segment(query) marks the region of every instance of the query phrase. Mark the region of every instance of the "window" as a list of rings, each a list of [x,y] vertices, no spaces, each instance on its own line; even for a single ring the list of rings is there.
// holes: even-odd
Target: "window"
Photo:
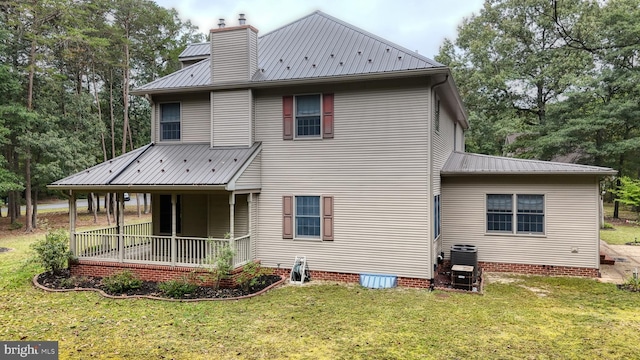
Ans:
[[[487,231],[512,232],[513,205],[512,204],[512,195],[492,194],[487,195]]]
[[[435,131],[438,132],[440,131],[440,110],[441,112],[440,105],[440,100],[438,96],[436,95],[435,103],[434,116],[434,121]]]
[[[159,218],[160,222],[159,227],[160,233],[165,234],[172,234],[172,210],[171,195],[160,195],[159,203],[160,205],[160,214]],[[181,233],[181,196],[177,194],[176,204],[176,208],[177,212],[176,217],[176,233]]]
[[[543,195],[517,195],[517,233],[544,233],[544,200]]]
[[[282,197],[283,201],[282,213],[283,217],[283,239],[320,239],[324,241],[334,241],[334,196],[300,196],[286,195]]]
[[[544,234],[544,195],[517,194],[515,203],[516,207],[514,212],[513,194],[488,194],[486,207],[487,211],[487,232],[497,232],[514,233],[513,223],[516,222],[515,232],[523,234]]]
[[[434,198],[434,240],[438,238],[440,236],[441,230],[441,195],[436,195]]]
[[[318,93],[317,95],[304,95],[295,97],[295,125],[296,137],[321,137],[321,97]]]
[[[295,196],[295,236],[302,238],[320,238],[320,196]]]
[[[292,96],[294,95],[283,96],[283,140],[303,139],[307,138],[318,139],[316,138],[329,139],[334,138],[334,93],[324,93],[326,94],[304,95]]]
[[[160,140],[180,140],[180,120],[181,114],[180,103],[164,103],[160,105]]]

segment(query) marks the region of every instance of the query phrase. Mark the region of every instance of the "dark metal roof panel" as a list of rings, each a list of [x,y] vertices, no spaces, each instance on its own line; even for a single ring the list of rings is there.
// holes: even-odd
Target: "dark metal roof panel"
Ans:
[[[535,160],[511,158],[468,153],[453,152],[449,157],[441,171],[441,175],[445,176],[450,175],[531,175],[537,174],[544,175],[578,174],[591,175],[615,175],[617,171],[609,168],[585,165],[561,163],[555,162]]]
[[[210,73],[210,63],[209,59],[205,59],[194,64],[186,67],[171,74],[144,85],[135,90],[137,91],[161,89],[166,88],[176,88],[198,86],[204,86],[210,84],[211,80]]]
[[[262,36],[258,39],[258,70],[251,80],[255,82],[327,77],[423,69],[445,66],[437,62],[319,11],[311,14]],[[209,58],[141,87],[135,91],[204,86],[211,84]],[[210,52],[209,42],[189,45],[180,55],[181,59],[208,56]]]
[[[156,145],[133,163],[117,178],[112,181],[111,185],[223,185],[227,183],[258,148],[259,142],[250,147],[216,147],[212,148],[207,144]]]
[[[52,183],[52,185],[104,185],[108,184],[123,171],[152,145],[147,145],[145,146],[115,158],[99,164],[70,176]]]
[[[183,52],[179,56],[179,60],[184,60],[189,58],[200,57],[208,57],[210,54],[210,42],[204,42],[198,43],[189,44]]]

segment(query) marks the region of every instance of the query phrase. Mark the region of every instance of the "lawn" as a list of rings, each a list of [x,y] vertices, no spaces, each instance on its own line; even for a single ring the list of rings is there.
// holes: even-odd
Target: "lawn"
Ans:
[[[605,203],[604,208],[606,222],[612,225],[613,229],[600,230],[600,238],[609,244],[614,245],[623,245],[628,242],[632,242],[636,240],[640,241],[640,226],[637,221],[637,214],[629,209],[627,206],[621,206],[619,215],[620,219],[612,219],[613,211],[613,205],[610,203]]]
[[[408,289],[370,290],[354,285],[327,283],[310,286],[286,286],[275,289],[262,296],[246,300],[225,302],[178,303],[147,300],[111,300],[92,292],[46,293],[30,285],[31,278],[40,271],[35,265],[25,264],[34,236],[15,235],[0,237],[0,246],[15,249],[0,256],[0,340],[59,340],[61,359],[111,358],[240,359],[394,359],[507,358],[522,359],[545,358],[624,359],[635,358],[640,352],[640,294],[617,290],[615,285],[600,283],[594,280],[569,278],[521,277],[505,278],[512,283],[492,282],[486,286],[484,296]]]

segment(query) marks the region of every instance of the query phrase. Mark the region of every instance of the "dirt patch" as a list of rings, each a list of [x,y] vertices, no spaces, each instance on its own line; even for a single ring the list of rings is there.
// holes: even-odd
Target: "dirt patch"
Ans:
[[[532,292],[540,297],[546,297],[549,293],[549,291],[548,290],[532,287],[526,286],[522,284],[519,285],[519,286],[528,290]]]
[[[0,248],[0,253],[2,253],[7,252],[12,250],[11,248],[1,247]]]
[[[489,283],[508,284],[519,283],[523,281],[522,279],[513,277],[513,276],[507,273],[485,273],[484,276],[485,280]]]
[[[265,289],[269,288],[282,281],[281,276],[271,275],[264,275],[258,278],[255,286],[250,287],[247,291],[238,287],[234,288],[223,288],[215,289],[211,287],[203,286],[199,286],[192,292],[178,298],[172,298],[163,293],[159,288],[159,283],[150,281],[143,281],[141,287],[120,293],[111,292],[103,283],[103,279],[99,277],[72,277],[67,269],[60,274],[44,273],[37,276],[35,280],[38,284],[47,289],[54,290],[94,290],[112,297],[142,297],[166,299],[188,300],[205,299],[236,299],[246,297],[263,292]]]

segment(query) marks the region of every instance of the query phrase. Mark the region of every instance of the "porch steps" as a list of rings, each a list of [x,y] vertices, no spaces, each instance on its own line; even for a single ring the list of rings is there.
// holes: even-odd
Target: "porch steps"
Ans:
[[[603,252],[600,252],[600,264],[605,265],[615,265],[615,259],[612,258]]]

